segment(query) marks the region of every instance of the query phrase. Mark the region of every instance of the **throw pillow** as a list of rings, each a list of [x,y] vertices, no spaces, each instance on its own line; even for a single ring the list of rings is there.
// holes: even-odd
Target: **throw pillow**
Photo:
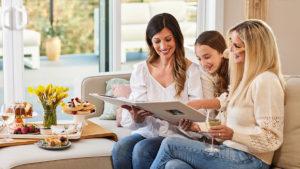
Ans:
[[[112,92],[113,96],[118,97],[128,98],[131,92],[131,89],[129,84],[125,84],[121,85],[114,85],[112,88]]]
[[[117,97],[128,98],[131,92],[131,89],[129,84],[125,84],[123,85],[117,85],[113,86],[113,96]],[[121,124],[122,114],[122,110],[123,110],[120,106],[116,111],[116,123],[117,127],[122,127]]]
[[[115,94],[117,93],[118,95],[118,93],[122,87],[117,87],[122,85],[129,86],[129,81],[124,79],[118,78],[114,78],[109,80],[106,82],[106,95],[114,96],[116,97],[120,97],[113,94],[115,93]],[[116,111],[118,107],[112,104],[104,102],[104,108],[103,113],[100,117],[101,120],[115,120],[116,118]],[[123,96],[125,92],[122,91],[121,93]]]

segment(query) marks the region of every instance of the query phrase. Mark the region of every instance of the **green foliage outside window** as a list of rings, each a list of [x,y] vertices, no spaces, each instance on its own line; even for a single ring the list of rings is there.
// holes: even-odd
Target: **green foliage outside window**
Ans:
[[[54,18],[53,27],[50,26],[49,18],[49,14],[50,0],[24,0],[29,19],[27,29],[31,29],[37,31],[41,33],[41,55],[45,55],[45,48],[44,43],[47,37],[58,35],[62,41],[62,54],[85,53],[93,53],[94,47],[94,9],[99,7],[99,0],[54,0]]]
[[[94,9],[99,7],[99,0],[54,0],[54,7],[53,26],[52,28],[49,21],[50,7],[50,0],[24,0],[25,5],[28,13],[29,21],[26,29],[31,29],[37,31],[41,33],[41,55],[45,55],[45,41],[47,37],[59,36],[62,42],[62,54],[87,53],[94,53]],[[147,2],[160,1],[158,0],[121,0],[122,3],[139,2]],[[196,3],[197,0],[184,0],[189,3]],[[190,17],[195,21],[195,15]]]

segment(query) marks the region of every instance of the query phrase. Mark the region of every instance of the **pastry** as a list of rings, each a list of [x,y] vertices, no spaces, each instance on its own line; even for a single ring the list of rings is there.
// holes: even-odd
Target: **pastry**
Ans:
[[[16,118],[25,118],[32,117],[33,107],[32,109],[32,104],[31,104],[27,102],[19,102],[21,103],[16,103],[10,107],[6,109],[6,112],[9,113],[15,113]]]
[[[86,115],[95,112],[95,105],[92,104],[86,101],[84,101],[76,97],[77,98],[72,98],[70,102],[64,106],[63,105],[63,110],[65,113],[77,115]]]
[[[48,146],[53,146],[51,147],[58,146],[63,146],[67,144],[68,143],[68,139],[66,137],[62,136],[52,136],[44,139]]]

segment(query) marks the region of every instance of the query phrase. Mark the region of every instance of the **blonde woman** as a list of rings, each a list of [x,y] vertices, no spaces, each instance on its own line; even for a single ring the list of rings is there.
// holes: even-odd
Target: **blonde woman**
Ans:
[[[258,20],[247,20],[234,27],[229,31],[230,49],[230,81],[229,98],[224,125],[214,126],[209,131],[213,137],[224,140],[223,144],[219,146],[220,151],[217,153],[209,153],[205,151],[205,143],[192,140],[177,138],[168,138],[163,141],[156,158],[150,168],[155,169],[169,168],[176,169],[206,169],[210,168],[219,169],[261,169],[269,168],[273,157],[274,151],[278,149],[282,143],[283,139],[284,98],[284,81],[281,73],[280,62],[277,45],[272,30],[265,22]]]

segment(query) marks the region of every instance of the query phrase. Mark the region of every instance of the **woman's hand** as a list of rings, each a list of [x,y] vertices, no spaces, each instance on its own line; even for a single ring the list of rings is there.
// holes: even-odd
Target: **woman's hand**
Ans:
[[[209,131],[212,137],[217,138],[224,140],[231,140],[233,136],[234,131],[230,128],[224,125],[220,125],[216,126],[211,126],[210,130]]]
[[[179,122],[179,128],[180,126],[183,130],[188,131],[198,132],[201,131],[199,126],[195,123],[187,119],[181,119]]]
[[[137,107],[133,106],[132,107],[127,105],[122,105],[121,107],[128,110],[130,112],[131,116],[134,121],[134,122],[139,123],[143,123],[145,119],[147,116],[151,116],[152,114],[151,112],[141,109]]]

